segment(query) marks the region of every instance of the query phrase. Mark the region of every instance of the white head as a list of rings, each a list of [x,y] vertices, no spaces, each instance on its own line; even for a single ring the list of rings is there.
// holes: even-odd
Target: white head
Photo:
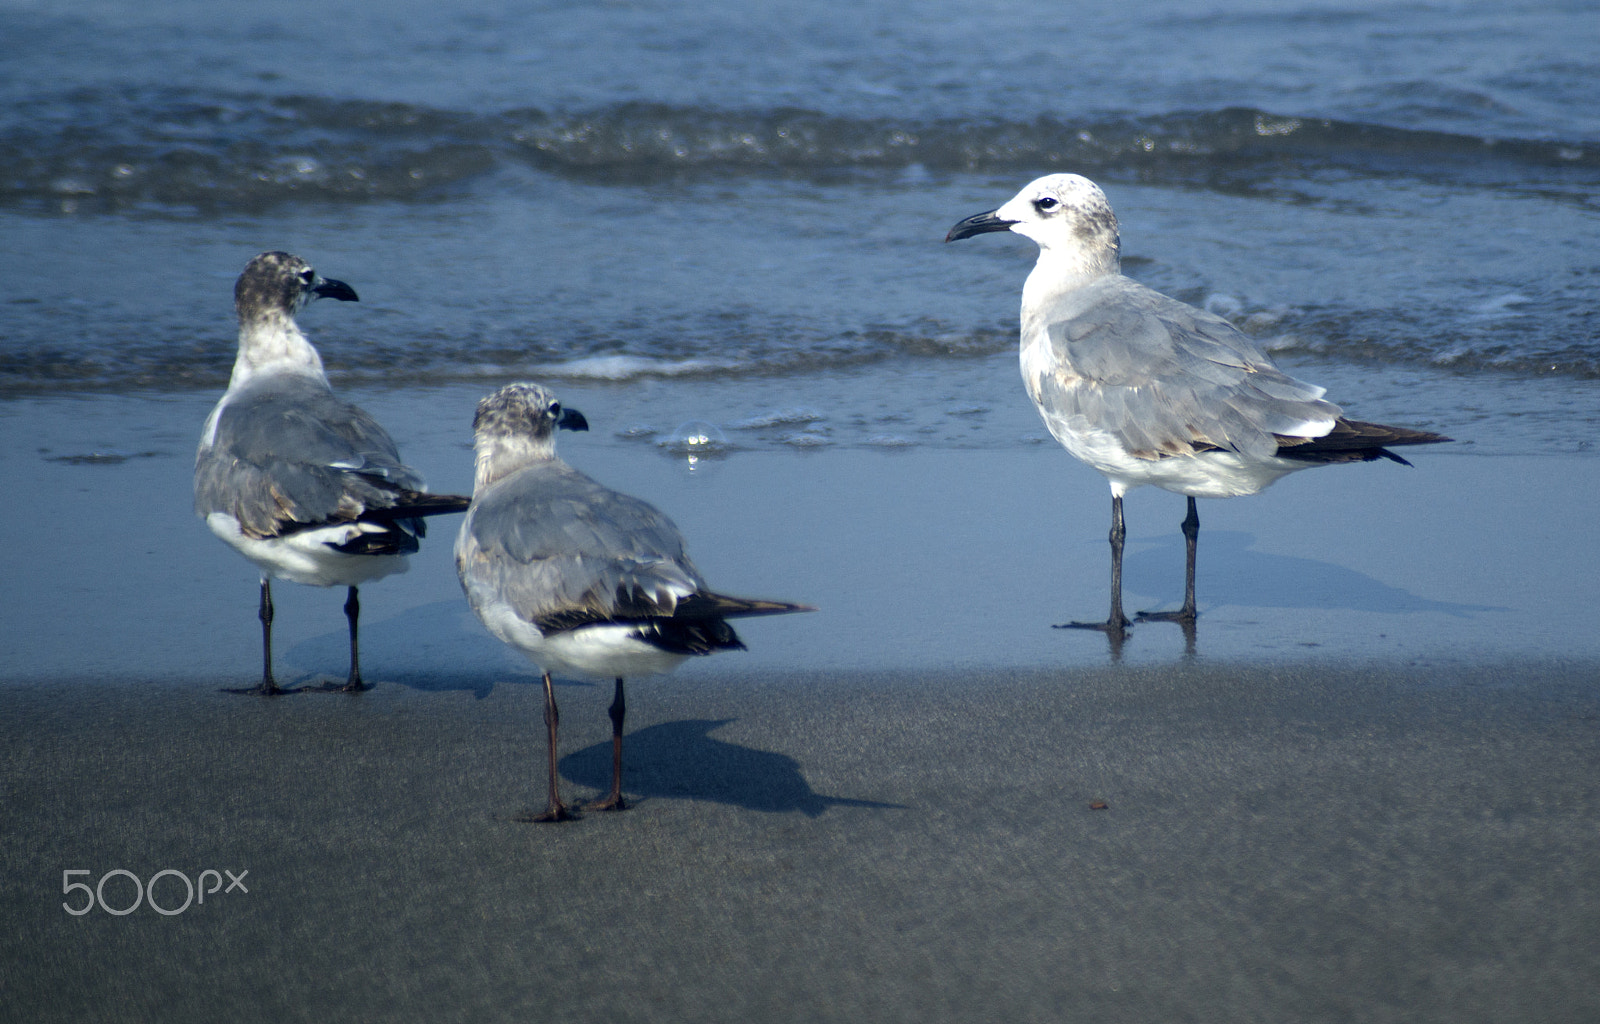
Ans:
[[[512,383],[478,402],[473,424],[475,456],[475,493],[516,470],[532,463],[556,459],[555,434],[557,429],[588,430],[585,417],[575,410],[563,408],[550,391],[539,385],[530,383]]]
[[[1116,218],[1103,191],[1089,179],[1075,174],[1062,173],[1043,176],[1024,187],[1015,197],[997,209],[969,217],[957,223],[947,235],[947,242],[986,232],[1009,230],[1034,240],[1041,248],[1041,260],[1066,261],[1072,273],[1091,278],[1120,271],[1120,238]]]

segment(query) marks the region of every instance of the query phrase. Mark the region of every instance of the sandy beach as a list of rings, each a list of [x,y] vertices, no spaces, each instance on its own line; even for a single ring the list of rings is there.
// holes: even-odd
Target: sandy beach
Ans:
[[[1544,1024],[1600,1020],[1600,123],[1593,5],[1567,4],[953,3],[602,3],[153,0],[144,3],[0,4],[0,478],[6,482],[0,614],[0,1024],[238,1022],[1129,1024]],[[407,572],[360,588],[362,694],[322,693],[349,669],[344,590],[275,585],[274,666],[288,697],[241,696],[262,679],[257,571],[193,515],[195,444],[238,356],[237,278],[264,251],[292,252],[360,296],[299,311],[336,392],[373,414],[436,493],[471,490],[474,405],[512,380],[545,383],[591,426],[558,442],[569,464],[669,515],[714,590],[817,607],[736,624],[747,646],[628,684],[623,812],[545,826],[515,820],[545,802],[546,745],[538,674],[468,610],[451,559],[459,518],[436,518]],[[1099,266],[1223,318],[1351,419],[1450,435],[1389,462],[1311,469],[1252,497],[1199,502],[1198,624],[1136,624],[1124,642],[1053,625],[1108,616],[1110,488],[1051,439],[1019,378],[1019,302],[1040,246],[1014,233],[945,245],[1042,174],[1088,176],[1111,203],[1091,216]],[[1184,498],[1146,487],[1126,495],[1127,612],[1176,610],[1184,600]],[[1173,364],[1219,380],[1210,342],[1170,364],[1156,333],[1119,316],[1058,326],[1086,378],[1128,383]],[[608,790],[611,684],[558,679],[561,788],[576,803]],[[1198,437],[1186,384],[1106,400]],[[1143,354],[1096,358],[1113,334]],[[674,437],[720,438],[692,456]]]
[[[1051,671],[775,673],[755,678],[690,674],[638,686],[628,751],[631,810],[546,828],[506,820],[539,796],[538,689],[502,681],[475,700],[483,676],[442,677],[439,691],[387,684],[355,700],[311,695],[266,702],[154,682],[5,687],[5,1017],[17,1020],[439,1020],[1272,1020],[1583,1021],[1595,1015],[1597,699],[1580,666],[1549,663],[1442,669],[1192,666]],[[244,885],[174,913],[73,914],[86,892],[62,892],[63,870],[100,885],[105,906],[125,909],[135,892],[118,867],[147,882],[161,870],[231,872]],[[608,754],[601,689],[563,686],[566,788],[576,798],[603,791]],[[169,876],[155,892],[167,911],[183,906],[186,883]]]
[[[625,788],[636,807],[549,828],[509,820],[541,797],[542,734],[534,672],[480,629],[460,599],[448,558],[454,523],[440,520],[410,572],[363,590],[365,695],[250,699],[219,692],[252,681],[259,658],[253,573],[188,513],[193,433],[212,395],[14,402],[4,468],[33,515],[3,553],[7,659],[0,686],[5,811],[1,1015],[16,1020],[671,1020],[1589,1020],[1600,1011],[1600,827],[1593,767],[1600,752],[1594,462],[1584,457],[1427,452],[1403,467],[1342,467],[1301,474],[1252,499],[1203,503],[1199,627],[1191,644],[1170,624],[1138,626],[1117,659],[1101,636],[1052,630],[1050,623],[1104,612],[1106,490],[1097,477],[1051,448],[739,454],[698,468],[603,432],[565,444],[572,462],[667,509],[719,588],[818,604],[819,613],[741,625],[750,648],[631,686]],[[402,446],[438,491],[466,488],[471,464],[458,414],[478,388],[358,394],[381,419],[405,424]],[[1180,499],[1150,490],[1128,498],[1130,606],[1175,604],[1181,585]],[[283,586],[277,611],[281,677],[302,684],[344,671],[339,593]],[[605,788],[608,689],[562,684],[563,786],[577,799]],[[596,423],[629,423],[630,390],[577,386],[568,397]],[[169,916],[138,904],[130,873],[151,891],[171,911],[207,870],[241,882]]]

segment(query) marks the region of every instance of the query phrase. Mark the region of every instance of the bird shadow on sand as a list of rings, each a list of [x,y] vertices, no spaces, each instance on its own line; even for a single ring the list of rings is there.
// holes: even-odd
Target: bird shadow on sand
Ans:
[[[1438,613],[1467,619],[1477,614],[1509,611],[1506,607],[1433,600],[1329,562],[1250,550],[1256,536],[1241,531],[1200,532],[1196,590],[1200,608],[1227,606],[1267,608],[1339,609],[1386,614]],[[1133,549],[1132,539],[1124,565],[1124,588],[1129,593],[1162,595],[1162,607],[1178,605],[1182,596],[1184,567],[1184,540],[1177,535]]]
[[[631,799],[687,799],[711,801],[772,813],[797,811],[814,818],[833,807],[903,809],[905,805],[822,795],[812,790],[797,761],[786,755],[754,749],[716,739],[709,734],[734,719],[710,720],[688,719],[649,726],[625,735],[623,791]],[[610,786],[612,765],[611,742],[607,740],[566,755],[560,759],[560,773],[566,780],[604,792]]]

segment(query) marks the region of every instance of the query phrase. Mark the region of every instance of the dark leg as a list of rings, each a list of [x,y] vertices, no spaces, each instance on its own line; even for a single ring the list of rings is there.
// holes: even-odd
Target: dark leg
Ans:
[[[1125,528],[1121,495],[1114,495],[1112,501],[1112,522],[1109,538],[1112,556],[1111,571],[1111,592],[1110,609],[1107,621],[1103,623],[1073,621],[1055,628],[1094,629],[1119,638],[1130,624],[1123,612],[1121,592],[1122,586],[1122,560],[1125,538]]]
[[[553,692],[551,676],[547,671],[543,676],[545,707],[544,719],[547,729],[548,755],[548,796],[546,810],[539,814],[520,817],[516,820],[537,822],[574,820],[576,816],[559,800],[557,777],[558,765],[557,744],[559,715]]]
[[[269,578],[262,576],[260,586],[260,601],[258,617],[262,625],[262,642],[263,656],[262,681],[257,686],[246,688],[224,688],[223,692],[246,695],[276,696],[299,692],[299,690],[288,690],[281,688],[276,684],[272,667],[271,629],[274,613]]]
[[[613,727],[613,778],[610,792],[604,800],[588,805],[595,810],[624,810],[629,806],[622,796],[621,790],[622,768],[622,748],[623,726],[626,707],[623,677],[617,677],[615,681],[614,698],[609,710],[609,714]]]
[[[347,682],[340,692],[359,692],[369,688],[362,680],[359,665],[358,640],[358,623],[360,606],[357,587],[350,585],[344,610],[349,626],[350,658],[350,668]]]
[[[260,603],[258,616],[262,624],[263,648],[263,677],[258,692],[264,695],[278,695],[286,692],[277,686],[272,669],[271,630],[274,614],[274,609],[270,588],[270,580],[265,576],[261,579],[260,590]]]
[[[1139,612],[1136,617],[1141,621],[1172,621],[1192,624],[1197,618],[1195,587],[1196,558],[1199,521],[1195,499],[1191,495],[1188,499],[1187,514],[1181,525],[1186,541],[1186,577],[1184,602],[1180,610],[1163,612]]]

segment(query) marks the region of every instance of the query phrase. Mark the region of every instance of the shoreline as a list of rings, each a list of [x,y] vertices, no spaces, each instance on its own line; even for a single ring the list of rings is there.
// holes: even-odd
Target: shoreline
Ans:
[[[562,444],[567,460],[607,485],[649,500],[681,526],[696,564],[719,591],[814,604],[819,612],[740,626],[750,650],[687,665],[680,672],[1090,667],[1114,660],[1104,636],[1050,629],[1055,622],[1103,617],[1107,591],[1109,494],[1102,479],[1051,444],[887,450],[746,450],[693,467],[650,444],[621,438],[641,401],[671,402],[676,390],[644,400],[627,387],[563,388],[598,428]],[[1591,627],[1600,585],[1600,546],[1590,510],[1600,506],[1600,463],[1582,454],[1512,455],[1445,446],[1417,455],[1415,467],[1364,465],[1307,470],[1249,498],[1201,502],[1198,596],[1201,614],[1192,651],[1176,624],[1136,624],[1120,654],[1121,663],[1418,663],[1460,664],[1557,656],[1600,661],[1600,632]],[[43,510],[0,555],[0,604],[11,633],[0,681],[139,676],[250,685],[260,663],[254,568],[211,537],[190,509],[193,439],[215,396],[35,401],[0,460],[18,507]],[[490,637],[467,611],[450,559],[457,517],[439,517],[408,572],[363,588],[363,666],[377,678],[440,676],[469,664],[489,673],[527,664]],[[358,392],[352,396],[401,433],[402,454],[439,492],[470,490],[471,456],[460,412],[479,389],[459,387],[436,392]],[[1181,497],[1146,487],[1127,495],[1126,603],[1129,610],[1176,606],[1182,590]],[[287,683],[344,672],[345,624],[334,591],[286,585],[276,588],[275,652]],[[1030,422],[1008,406],[983,430],[1009,436]],[[109,437],[123,454],[96,460]]]

